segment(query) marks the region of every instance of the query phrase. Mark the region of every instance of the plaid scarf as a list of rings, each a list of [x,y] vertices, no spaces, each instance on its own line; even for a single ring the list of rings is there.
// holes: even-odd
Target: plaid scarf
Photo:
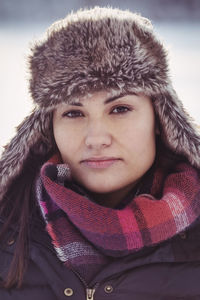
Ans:
[[[147,246],[152,246],[168,239],[186,229],[200,214],[200,205],[199,172],[187,163],[178,163],[171,174],[164,174],[163,170],[158,168],[154,171],[150,193],[137,195],[122,209],[110,208],[102,206],[92,201],[82,194],[81,189],[77,192],[66,187],[65,183],[70,182],[69,167],[65,164],[59,164],[58,158],[55,156],[43,165],[36,184],[36,194],[44,218],[46,222],[46,229],[50,236],[58,257],[67,267],[72,269],[80,274],[88,283],[97,272],[112,259],[130,254]]]

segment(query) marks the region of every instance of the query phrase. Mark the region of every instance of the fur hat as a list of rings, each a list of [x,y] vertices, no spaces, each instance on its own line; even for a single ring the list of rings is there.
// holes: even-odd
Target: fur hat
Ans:
[[[35,108],[30,116],[26,118],[18,128],[16,135],[6,147],[0,162],[0,198],[2,198],[12,181],[21,173],[26,162],[32,152],[37,153],[44,157],[52,151],[51,130],[51,112],[60,102],[68,102],[78,96],[101,90],[106,90],[116,93],[143,93],[152,99],[160,123],[161,133],[161,138],[167,147],[176,153],[184,155],[193,166],[200,167],[200,137],[190,118],[186,113],[172,86],[168,72],[167,51],[155,35],[151,24],[149,20],[131,12],[116,9],[95,7],[89,10],[83,10],[70,14],[64,19],[57,22],[50,27],[44,39],[34,46],[30,58],[30,69],[31,73],[30,86],[31,95],[35,103]]]

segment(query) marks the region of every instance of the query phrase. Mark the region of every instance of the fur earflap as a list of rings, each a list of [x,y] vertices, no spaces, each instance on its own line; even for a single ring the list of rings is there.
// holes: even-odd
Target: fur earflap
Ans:
[[[44,39],[34,46],[29,60],[31,76],[30,83],[30,91],[37,108],[19,127],[16,135],[7,146],[0,161],[0,200],[12,181],[21,173],[26,162],[31,153],[37,151],[44,157],[53,149],[51,126],[51,111],[60,103],[69,102],[75,98],[97,91],[104,90],[125,93],[143,93],[152,99],[161,127],[161,137],[164,143],[176,153],[184,155],[192,164],[200,169],[200,137],[191,120],[185,111],[172,86],[168,72],[167,52],[163,45],[155,35],[150,21],[137,14],[117,9],[96,7],[89,10],[83,10],[70,14],[64,19],[53,24],[48,31]]]
[[[0,165],[0,200],[4,196],[13,180],[22,172],[28,157],[30,157],[31,153],[34,155],[38,155],[38,157],[45,157],[51,150],[53,146],[53,142],[51,140],[52,133],[51,132],[51,113],[46,111],[42,110],[34,110],[30,115],[26,117],[24,121],[18,126],[16,135],[14,137],[7,146],[6,146],[1,158]]]
[[[165,93],[161,93],[154,97],[153,102],[154,103],[155,111],[159,118],[161,133],[161,138],[164,144],[175,153],[185,156],[192,165],[200,169],[200,135],[198,127],[194,123],[192,119],[186,111],[185,111],[181,101],[178,98],[175,91],[172,89]]]

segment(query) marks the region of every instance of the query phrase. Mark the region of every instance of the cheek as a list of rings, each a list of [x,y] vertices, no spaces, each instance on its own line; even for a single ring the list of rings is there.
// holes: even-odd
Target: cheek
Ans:
[[[154,130],[153,130],[149,132],[146,132],[140,140],[139,145],[140,149],[139,158],[140,163],[144,165],[145,170],[148,170],[154,162],[156,153],[156,149],[155,134]]]
[[[154,160],[155,156],[156,148],[155,137],[155,133],[154,122],[150,123],[149,122],[150,126],[138,126],[132,129],[131,131],[130,127],[126,127],[129,128],[129,129],[126,134],[126,135],[123,136],[123,144],[124,144],[127,151],[127,155],[131,155],[135,160],[136,163],[141,163],[143,160],[144,164],[153,160]]]
[[[133,149],[139,147],[145,147],[145,145],[150,145],[155,143],[155,131],[154,124],[149,124],[149,126],[143,126],[143,124],[134,126],[135,125],[131,124],[126,127],[126,131],[123,131],[122,129],[121,136],[122,140],[124,140],[124,144],[130,145],[131,147],[135,146],[134,147]]]
[[[74,139],[72,135],[69,130],[67,130],[61,126],[56,126],[58,127],[54,127],[54,136],[56,144],[63,160],[63,162],[67,162],[67,161],[71,160],[72,154],[73,153],[75,153],[76,149],[76,144]],[[73,142],[73,143],[71,142],[72,140]]]

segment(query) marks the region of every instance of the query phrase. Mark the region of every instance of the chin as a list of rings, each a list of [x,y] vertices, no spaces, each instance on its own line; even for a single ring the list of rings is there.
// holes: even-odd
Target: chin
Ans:
[[[106,183],[104,182],[96,182],[93,184],[91,184],[91,182],[87,184],[85,183],[81,183],[82,186],[86,188],[89,192],[100,194],[105,194],[114,193],[121,190],[125,189],[133,185],[133,183],[123,184],[120,182],[114,182],[112,183],[108,181]]]
[[[109,187],[104,187],[106,186],[100,187],[102,186],[94,187],[88,186],[90,187],[86,187],[88,191],[93,192],[91,193],[105,194],[114,192],[116,189],[117,191],[117,189]]]
[[[91,184],[91,182],[88,184],[81,182],[78,183],[80,184],[90,192],[95,193],[101,194],[114,192],[114,191],[118,190],[119,186],[120,185],[117,185],[105,184],[105,182],[103,183],[99,183]]]

